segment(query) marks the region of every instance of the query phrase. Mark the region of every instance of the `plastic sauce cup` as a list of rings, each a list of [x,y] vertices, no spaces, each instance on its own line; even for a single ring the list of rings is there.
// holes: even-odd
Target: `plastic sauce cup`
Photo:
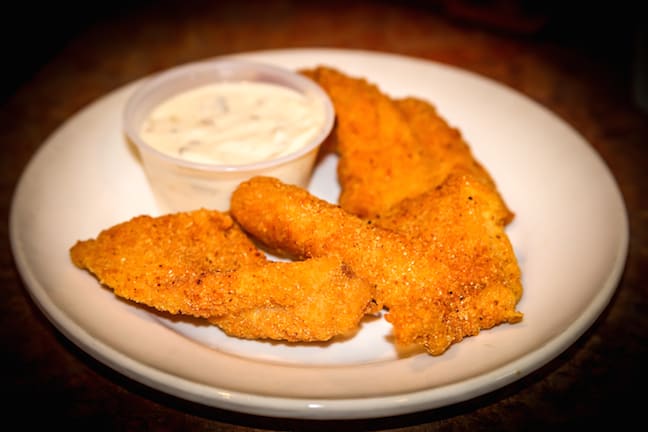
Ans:
[[[203,208],[225,211],[229,209],[231,194],[241,182],[258,175],[271,176],[290,184],[306,187],[310,179],[319,148],[332,129],[335,115],[330,98],[316,83],[294,71],[266,64],[234,59],[217,59],[186,64],[169,69],[144,80],[129,98],[124,111],[124,130],[127,138],[138,150],[144,169],[160,210],[165,213],[192,210]],[[152,110],[169,98],[195,88],[218,82],[257,82],[287,87],[320,105],[325,115],[321,128],[311,141],[292,153],[275,158],[252,163],[238,164],[224,164],[192,161],[160,151],[142,138],[140,130]]]

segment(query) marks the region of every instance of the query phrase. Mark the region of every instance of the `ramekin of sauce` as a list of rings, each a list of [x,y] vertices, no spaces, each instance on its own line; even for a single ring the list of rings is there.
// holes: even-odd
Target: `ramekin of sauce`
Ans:
[[[306,187],[310,179],[319,147],[329,134],[334,124],[334,110],[328,95],[315,83],[297,72],[272,65],[243,60],[222,58],[180,65],[145,79],[135,90],[127,102],[124,113],[124,130],[127,138],[137,149],[151,187],[162,212],[188,211],[200,208],[228,211],[232,191],[243,181],[257,175],[274,176],[287,183]]]

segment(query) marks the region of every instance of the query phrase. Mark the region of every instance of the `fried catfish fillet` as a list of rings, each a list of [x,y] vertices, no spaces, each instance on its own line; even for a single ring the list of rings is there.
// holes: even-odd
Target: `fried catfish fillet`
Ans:
[[[116,295],[172,314],[181,314],[204,318],[217,325],[231,336],[292,341],[324,341],[356,331],[360,320],[366,313],[374,311],[373,290],[367,283],[355,276],[348,266],[338,258],[328,257],[300,262],[272,262],[255,246],[229,214],[202,209],[156,217],[139,216],[102,231],[95,239],[79,241],[70,248],[71,261],[79,268],[88,270],[104,285],[112,289]]]
[[[424,156],[423,158],[428,167],[430,175],[428,189],[440,185],[451,175],[465,174],[475,178],[488,187],[497,195],[496,199],[500,201],[500,206],[505,213],[503,220],[506,225],[514,219],[514,214],[507,205],[500,193],[494,180],[488,171],[475,157],[471,149],[458,129],[453,127],[439,114],[434,106],[428,102],[418,98],[408,97],[395,100],[395,103],[405,118],[414,135],[420,144]]]
[[[363,79],[350,77],[332,68],[322,66],[317,68],[299,71],[320,85],[331,98],[336,112],[335,140],[337,153],[339,154],[338,177],[341,187],[339,203],[347,211],[361,217],[375,216],[408,196],[414,196],[424,191],[430,184],[430,173],[419,144],[395,103],[374,85]]]
[[[480,329],[489,328],[503,322],[514,323],[522,320],[522,314],[514,309],[522,295],[521,271],[513,249],[504,228],[512,215],[487,180],[464,175],[451,174],[441,185],[417,197],[403,200],[379,219],[372,221],[378,226],[398,233],[425,249],[425,254],[443,264],[442,270],[436,270],[434,287],[441,293],[444,288],[445,315],[452,318],[458,340],[465,336],[476,335]],[[394,290],[392,302],[398,304],[398,310],[386,317],[399,331],[405,340],[417,340],[421,322],[425,322],[424,327],[433,328],[439,324],[427,316],[423,303],[402,290]]]
[[[257,177],[242,183],[232,196],[231,209],[232,215],[246,231],[270,247],[289,255],[302,258],[337,256],[351,268],[354,273],[376,287],[376,303],[388,309],[387,320],[392,324],[395,342],[401,349],[419,345],[432,355],[440,355],[456,342],[502,323],[517,323],[523,315],[515,309],[522,292],[520,273],[512,247],[504,230],[502,213],[497,194],[487,185],[467,175],[450,176],[442,185],[410,202],[404,202],[401,210],[390,213],[383,227],[371,220],[364,220],[335,205],[311,195],[307,190],[265,177]],[[409,218],[410,211],[420,212],[418,218]],[[401,231],[398,225],[399,218],[406,224]],[[428,227],[423,229],[415,228],[421,223]]]
[[[422,99],[411,97],[395,99],[382,92],[376,85],[362,78],[352,77],[330,67],[320,66],[313,69],[305,69],[300,72],[320,85],[331,98],[336,111],[335,148],[339,155],[338,176],[341,187],[339,203],[347,211],[363,218],[376,217],[406,198],[412,198],[440,184],[452,173],[465,173],[481,179],[496,191],[496,185],[488,172],[477,160],[458,129],[451,126],[437,111],[433,105]],[[513,213],[508,209],[507,223],[513,219]]]

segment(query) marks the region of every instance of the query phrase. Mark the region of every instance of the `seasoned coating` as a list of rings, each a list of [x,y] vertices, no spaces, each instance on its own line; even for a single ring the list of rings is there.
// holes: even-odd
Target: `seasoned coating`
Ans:
[[[297,259],[303,259],[331,255],[343,257],[343,261],[356,273],[367,279],[376,287],[378,304],[382,305],[381,299],[385,297],[390,288],[389,284],[400,275],[402,266],[409,265],[410,259],[407,245],[401,235],[378,227],[347,212],[340,207],[314,197],[307,190],[283,183],[277,179],[268,177],[255,177],[239,185],[232,195],[230,210],[233,216],[249,234],[269,247],[275,253]],[[398,265],[386,266],[384,260],[386,256],[393,262],[399,261]],[[365,277],[368,275],[380,275],[380,277]],[[271,207],[266,204],[272,202]]]
[[[401,99],[396,99],[395,103],[403,115],[417,140],[420,144],[430,176],[428,186],[426,190],[439,185],[450,175],[467,174],[479,180],[497,193],[500,205],[504,211],[504,223],[508,224],[513,220],[514,214],[508,207],[503,198],[497,191],[497,186],[490,174],[485,168],[474,156],[471,149],[458,129],[453,127],[439,114],[434,106],[425,100],[413,97],[409,97]]]
[[[516,311],[515,307],[522,295],[521,272],[512,246],[504,229],[511,214],[502,204],[499,196],[487,181],[469,176],[452,174],[440,186],[414,198],[403,200],[389,212],[373,222],[378,226],[397,232],[426,249],[426,255],[443,263],[445,272],[436,273],[435,288],[440,290],[444,287],[449,288],[442,297],[448,311],[455,307],[455,324],[458,335],[476,335],[480,329],[492,327],[502,322],[516,323],[522,319],[522,314]],[[409,293],[398,290],[391,293],[400,306],[396,312],[387,316],[388,320],[401,331],[401,336],[407,340],[416,339],[423,321],[423,327],[433,328],[437,325],[418,301],[413,301]]]
[[[364,220],[347,212],[340,207],[317,198],[304,189],[283,183],[273,178],[257,177],[241,184],[232,196],[231,213],[247,232],[269,246],[296,257],[338,256],[360,277],[376,287],[376,303],[388,309],[387,319],[393,326],[395,341],[399,347],[422,346],[432,355],[442,354],[450,345],[501,323],[514,323],[522,320],[522,314],[514,309],[521,294],[520,274],[512,248],[503,228],[498,196],[487,186],[468,175],[449,177],[442,185],[390,214],[383,227],[375,220]],[[421,213],[420,220],[409,218],[409,212],[415,210]],[[429,227],[416,232],[418,223],[424,223]],[[406,224],[402,232],[398,227],[399,218]],[[438,224],[438,229],[429,229],[430,224]]]
[[[407,125],[403,115],[391,99],[384,94],[374,85],[363,79],[350,77],[334,69],[324,66],[299,72],[314,80],[325,90],[332,100],[336,114],[336,149],[340,157],[338,165],[338,179],[341,185],[340,204],[347,211],[361,217],[375,216],[408,196],[415,196],[428,188],[430,174],[418,142]]]
[[[246,338],[263,338],[291,341],[323,341],[355,331],[362,316],[376,310],[372,300],[374,292],[368,284],[355,276],[348,266],[335,257],[297,262],[270,262],[227,213],[202,209],[191,212],[179,213],[157,217],[139,216],[102,231],[96,238],[77,242],[69,251],[75,265],[92,273],[104,285],[114,290],[116,295],[173,314],[183,314],[207,319],[231,335]]]
[[[469,174],[482,180],[496,191],[496,185],[488,172],[476,159],[458,129],[453,127],[440,115],[432,104],[424,100],[413,97],[398,99],[391,98],[375,85],[362,78],[352,77],[330,67],[320,66],[313,69],[305,69],[300,72],[318,83],[331,96],[337,115],[337,120],[334,132],[336,149],[339,155],[338,176],[341,187],[339,203],[347,211],[363,218],[377,217],[404,199],[414,197],[440,184],[451,174]],[[513,214],[508,208],[507,223],[513,219]],[[506,206],[501,196],[502,206]]]
[[[152,217],[147,215],[139,216],[102,231],[96,239],[78,241],[70,250],[72,262],[79,267],[88,269],[97,276],[101,283],[114,289],[117,295],[175,314],[184,313],[196,316],[207,317],[213,314],[199,298],[200,290],[188,289],[206,274],[217,270],[229,271],[253,265],[260,265],[266,262],[266,257],[242,231],[229,215],[215,211],[199,210],[199,211]]]
[[[338,336],[347,337],[359,330],[359,323],[364,316],[379,311],[373,299],[375,293],[369,284],[355,275],[350,268],[337,257],[330,256],[294,262],[269,262],[261,267],[222,273],[211,273],[203,283],[213,291],[217,305],[210,299],[209,305],[216,314],[208,319],[232,336],[251,339],[270,339],[294,342],[307,342],[326,341]]]
[[[232,302],[223,313],[208,319],[230,335],[251,339],[264,338],[294,342],[326,341],[336,336],[349,337],[359,329],[360,320],[366,315],[377,313],[380,309],[374,301],[375,291],[366,281],[357,277],[352,270],[337,257],[329,256],[293,262],[272,262],[257,270],[232,272],[232,278],[224,283],[223,289],[228,289],[228,301]]]

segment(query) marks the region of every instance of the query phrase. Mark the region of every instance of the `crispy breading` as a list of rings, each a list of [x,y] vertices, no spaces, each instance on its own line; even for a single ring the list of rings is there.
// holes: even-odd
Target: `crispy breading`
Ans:
[[[244,268],[226,273],[211,273],[203,283],[218,295],[219,305],[212,310],[219,313],[209,317],[209,321],[217,325],[229,335],[249,339],[270,339],[297,342],[327,341],[337,336],[349,336],[357,331],[362,318],[379,310],[373,299],[375,290],[365,281],[357,277],[353,271],[337,257],[330,256],[293,262],[270,262],[258,268]]]
[[[433,105],[427,101],[413,97],[408,97],[395,100],[396,105],[403,115],[409,127],[420,144],[430,175],[429,182],[424,192],[441,184],[450,174],[468,174],[477,179],[497,193],[500,204],[505,212],[504,217],[505,224],[511,223],[515,215],[508,207],[503,198],[498,192],[496,184],[491,175],[481,163],[475,158],[471,149],[464,139],[459,129],[453,127],[441,116]]]
[[[350,77],[332,68],[322,66],[314,69],[302,70],[301,73],[317,82],[330,96],[336,112],[336,149],[339,155],[338,177],[341,187],[339,203],[345,210],[362,217],[371,217],[389,208],[405,197],[417,195],[428,188],[430,173],[424,160],[421,147],[395,103],[376,86],[365,79]]]
[[[513,323],[522,320],[522,314],[515,309],[522,295],[521,273],[516,256],[504,228],[511,214],[502,204],[499,196],[487,181],[467,175],[451,174],[441,185],[417,197],[404,200],[379,219],[373,221],[375,225],[403,234],[411,243],[419,243],[425,250],[425,254],[443,265],[442,271],[436,271],[433,287],[438,290],[447,290],[441,296],[444,306],[444,316],[456,329],[455,342],[466,336],[475,335],[482,329],[490,328],[504,322]],[[399,329],[401,338],[406,341],[415,341],[420,339],[421,328],[428,328],[426,338],[434,338],[437,331],[429,331],[439,325],[438,318],[434,318],[411,293],[397,289],[390,292],[392,304],[399,304],[386,318]],[[425,340],[425,346],[435,343]]]
[[[306,190],[269,177],[255,177],[247,181],[242,182],[232,195],[230,211],[232,215],[251,236],[268,246],[275,253],[295,259],[303,259],[331,255],[343,257],[343,261],[357,274],[366,279],[376,287],[378,304],[382,305],[380,299],[384,298],[393,280],[400,278],[401,268],[409,262],[409,251],[402,235],[378,227],[346,211],[340,207],[315,197]],[[386,276],[390,271],[394,272],[390,277]]]
[[[516,323],[523,317],[515,308],[521,294],[520,274],[511,245],[504,230],[497,195],[488,186],[469,176],[451,176],[441,187],[432,190],[415,202],[405,204],[401,211],[390,214],[383,227],[371,220],[364,220],[335,205],[313,196],[305,189],[285,184],[274,178],[258,177],[242,183],[232,195],[231,213],[247,232],[269,246],[296,257],[338,256],[360,277],[376,287],[376,303],[388,309],[387,319],[393,326],[395,342],[402,347],[416,345],[424,347],[430,354],[439,355],[446,351],[450,345],[501,323]],[[416,238],[414,224],[438,223],[438,230],[425,229],[423,238]],[[397,221],[399,217],[412,224],[399,232]],[[406,216],[416,208],[421,213],[420,220],[410,219]]]
[[[174,314],[185,313],[196,316],[206,317],[214,314],[201,307],[203,303],[196,297],[200,294],[199,290],[189,289],[205,274],[216,270],[229,271],[245,266],[265,264],[266,258],[242,231],[229,215],[214,211],[201,210],[195,212],[155,217],[141,215],[102,231],[97,238],[78,242],[70,250],[72,260],[78,267],[90,270],[102,284],[112,288],[118,296],[127,298]]]
[[[292,341],[323,341],[357,330],[359,322],[365,314],[376,312],[373,289],[350,270],[338,257],[328,257],[300,262],[272,262],[253,244],[229,214],[203,209],[155,217],[139,216],[102,231],[96,238],[77,242],[69,251],[75,265],[92,273],[100,282],[114,291],[116,295],[166,312],[205,318],[219,326],[229,335],[247,338],[263,338]]]
[[[241,303],[241,307],[229,307],[223,313],[208,319],[231,335],[243,338],[255,339],[260,337],[294,342],[326,341],[337,336],[348,337],[360,329],[359,323],[365,315],[377,313],[380,309],[374,300],[375,290],[365,281],[357,277],[350,267],[342,262],[338,257],[328,256],[292,262],[274,262],[251,271],[241,270],[232,273],[233,280],[228,280],[225,285],[229,287],[232,302]]]
[[[475,157],[458,129],[453,127],[440,115],[432,104],[420,98],[410,97],[395,99],[382,92],[376,85],[363,78],[353,77],[327,66],[321,66],[311,69],[305,69],[299,72],[318,83],[331,98],[336,111],[335,148],[339,155],[338,176],[341,187],[339,202],[343,209],[363,218],[376,217],[406,198],[412,198],[440,184],[452,173],[464,173],[479,177],[497,191],[495,183],[488,172]],[[508,210],[507,223],[513,219],[513,213]],[[506,206],[501,196],[502,206]]]

